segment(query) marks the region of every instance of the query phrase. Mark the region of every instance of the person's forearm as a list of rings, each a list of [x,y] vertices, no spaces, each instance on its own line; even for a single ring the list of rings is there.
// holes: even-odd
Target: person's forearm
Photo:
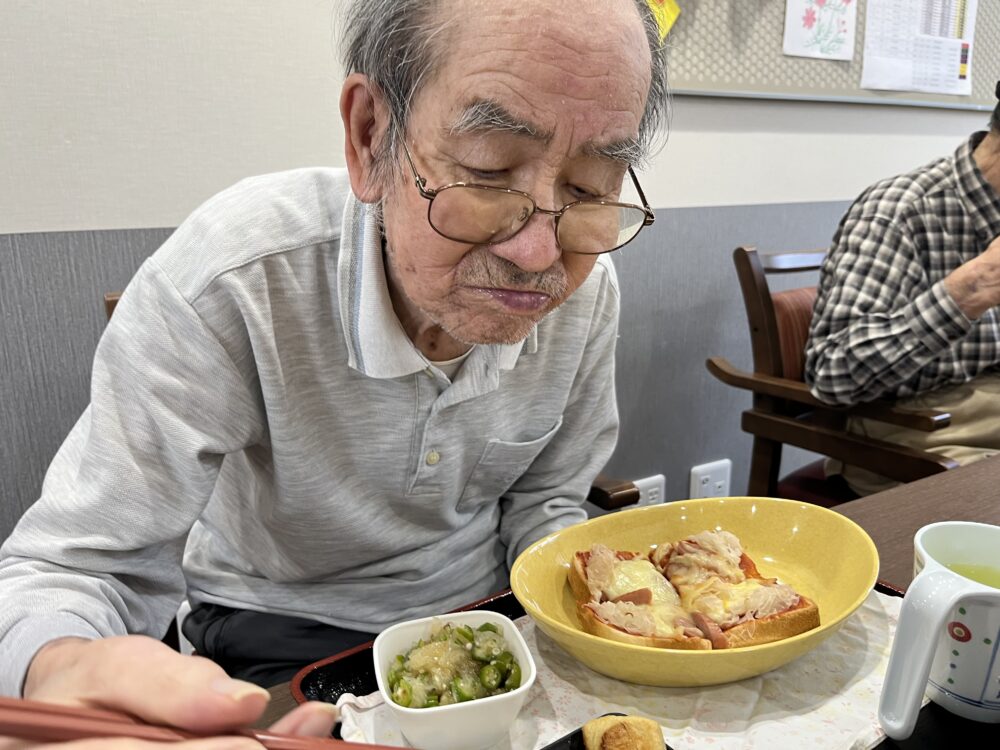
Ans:
[[[816,398],[829,404],[848,405],[896,394],[898,389],[943,352],[967,335],[970,324],[940,282],[897,309],[864,313],[841,314],[838,318],[828,312],[814,322],[806,352],[805,378]],[[836,310],[839,306],[831,305],[827,310]]]
[[[965,314],[970,320],[977,320],[989,309],[1000,304],[1000,259],[995,260],[991,257],[981,256],[955,270],[944,279],[945,288]]]

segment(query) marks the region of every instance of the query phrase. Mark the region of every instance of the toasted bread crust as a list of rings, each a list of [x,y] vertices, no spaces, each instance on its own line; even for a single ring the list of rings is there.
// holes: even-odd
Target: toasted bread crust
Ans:
[[[620,642],[651,647],[690,650],[710,650],[714,647],[709,639],[684,636],[672,637],[636,635],[600,620],[591,609],[585,606],[591,599],[591,594],[587,581],[586,565],[590,555],[590,551],[581,551],[576,553],[568,571],[567,578],[577,604],[578,617],[583,630],[591,634]],[[788,610],[762,618],[744,622],[722,631],[730,648],[743,647],[762,644],[784,639],[807,631],[820,625],[819,611],[816,603],[800,594],[799,602]],[[747,578],[771,582],[776,580],[762,576],[751,559],[744,552],[739,563]],[[617,551],[616,555],[622,560],[633,559],[642,555],[626,551]]]
[[[706,639],[683,636],[676,637],[646,636],[629,633],[598,618],[591,609],[585,606],[591,599],[591,593],[586,581],[586,564],[590,555],[590,551],[580,551],[575,554],[568,573],[568,581],[577,603],[577,612],[581,625],[585,632],[605,638],[625,643],[661,648],[669,648],[689,650],[704,650],[711,649],[711,642]],[[640,558],[641,554],[624,551],[616,551],[618,558],[624,560]]]
[[[810,630],[820,625],[818,606],[812,600],[800,595],[799,602],[788,610],[759,619],[750,620],[723,631],[730,648],[758,645],[784,639]]]
[[[578,551],[574,556],[568,572],[568,581],[575,599],[579,605],[591,600],[591,594],[586,579],[586,563],[590,556],[590,551]]]
[[[582,628],[587,632],[607,639],[630,644],[659,648],[665,648],[685,650],[709,650],[713,647],[708,639],[683,636],[674,637],[652,636],[644,636],[627,632],[600,619],[583,603],[578,603],[577,611]]]

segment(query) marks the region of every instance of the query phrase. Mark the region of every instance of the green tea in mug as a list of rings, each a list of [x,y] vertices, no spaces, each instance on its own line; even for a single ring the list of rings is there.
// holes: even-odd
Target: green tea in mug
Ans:
[[[964,577],[982,584],[996,588],[1000,588],[1000,567],[982,564],[956,563],[947,563],[946,567],[956,573]]]

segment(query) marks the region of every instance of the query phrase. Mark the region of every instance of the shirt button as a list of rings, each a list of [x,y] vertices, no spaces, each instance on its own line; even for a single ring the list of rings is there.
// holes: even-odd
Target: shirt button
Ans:
[[[427,453],[425,458],[427,465],[433,466],[439,463],[441,456],[436,450],[432,450]]]

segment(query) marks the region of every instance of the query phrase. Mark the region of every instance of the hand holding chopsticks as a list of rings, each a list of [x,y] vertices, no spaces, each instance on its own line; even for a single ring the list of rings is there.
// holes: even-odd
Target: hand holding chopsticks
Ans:
[[[247,682],[230,679],[220,667],[207,659],[181,655],[154,639],[138,636],[121,636],[95,640],[65,639],[49,643],[36,654],[25,681],[25,700],[0,699],[0,736],[45,742],[69,741],[90,738],[131,738],[137,741],[177,742],[202,738],[198,749],[267,747],[276,750],[305,750],[309,748],[348,748],[353,745],[328,739],[337,716],[336,707],[322,703],[306,703],[293,710],[267,730],[246,729],[258,720],[271,697],[266,690]]]
[[[0,697],[0,737],[11,737],[42,742],[70,741],[93,738],[127,738],[158,742],[174,742],[197,739],[199,735],[174,728],[141,723],[129,716],[112,712],[56,705],[35,701]],[[351,743],[330,739],[294,736],[262,730],[244,729],[232,733],[231,739],[248,738],[271,750],[379,750],[379,746]],[[220,739],[219,747],[229,747]],[[234,748],[243,745],[232,744]]]

